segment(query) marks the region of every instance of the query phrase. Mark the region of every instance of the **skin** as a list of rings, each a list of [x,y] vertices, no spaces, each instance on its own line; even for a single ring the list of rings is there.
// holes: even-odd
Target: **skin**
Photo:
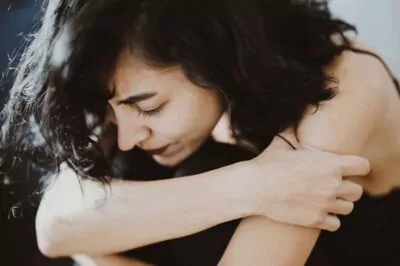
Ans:
[[[366,193],[376,196],[387,194],[394,188],[400,186],[400,148],[400,137],[398,133],[400,129],[400,121],[396,118],[400,117],[400,98],[391,78],[381,62],[370,56],[357,54],[352,52],[344,52],[341,56],[335,59],[326,69],[327,73],[332,74],[340,80],[339,93],[337,97],[325,104],[315,113],[312,107],[299,125],[297,137],[292,130],[285,131],[285,136],[298,146],[307,146],[313,149],[344,154],[356,154],[364,156],[371,162],[372,170],[366,177],[354,176],[347,178],[362,185]],[[237,230],[219,265],[233,266],[246,264],[257,265],[303,265],[316,241],[320,231],[316,229],[304,228],[277,223],[261,217],[252,217],[245,220]],[[354,45],[359,48],[372,51],[372,49],[364,44],[354,40]],[[278,245],[272,244],[271,239],[280,240]],[[294,254],[293,256],[281,256],[281,254]],[[285,246],[285,252],[282,253],[282,246]],[[269,249],[270,253],[266,254],[265,250]]]
[[[121,150],[128,150],[136,146],[145,149],[157,149],[166,145],[170,145],[163,153],[152,157],[161,164],[168,166],[176,165],[196,150],[203,141],[208,138],[223,113],[219,95],[215,90],[196,87],[187,80],[179,69],[158,70],[150,67],[133,56],[125,54],[120,58],[115,76],[110,85],[110,90],[114,91],[114,97],[110,100],[109,119],[118,126],[118,144]],[[154,239],[149,239],[149,234],[144,232],[142,237],[134,230],[131,239],[122,223],[120,233],[110,230],[107,222],[103,225],[93,223],[114,215],[122,221],[129,222],[129,228],[133,228],[140,212],[132,203],[148,196],[150,187],[154,193],[159,194],[164,187],[176,187],[167,198],[184,199],[186,190],[193,196],[188,187],[184,189],[176,184],[184,182],[170,181],[147,184],[114,184],[113,191],[114,195],[124,195],[124,205],[119,197],[110,197],[103,209],[93,211],[80,209],[79,186],[71,183],[73,179],[69,176],[59,177],[60,182],[47,192],[39,210],[37,220],[37,229],[39,244],[42,252],[52,257],[71,255],[71,249],[79,250],[79,244],[89,240],[84,238],[80,241],[74,240],[75,245],[68,247],[61,243],[59,251],[52,251],[47,246],[53,241],[70,242],[61,237],[82,235],[78,229],[75,233],[68,224],[74,225],[83,224],[85,235],[89,235],[88,228],[101,228],[102,236],[111,238],[106,245],[116,243],[111,250],[123,250],[127,247],[131,248],[173,237],[183,236],[181,231],[165,235],[158,226],[146,225],[153,230]],[[265,184],[273,191],[281,191],[284,198],[287,187],[294,187],[301,192],[291,203],[282,198],[282,205],[275,210],[269,210],[268,214],[275,213],[277,221],[292,220],[284,217],[287,213],[308,218],[304,211],[311,206],[301,191],[318,191],[321,182],[333,189],[327,198],[321,194],[321,201],[332,209],[324,210],[328,212],[348,214],[352,209],[352,203],[360,196],[360,190],[349,183],[339,181],[343,175],[364,174],[370,169],[366,164],[343,159],[340,163],[335,155],[320,153],[313,155],[306,149],[294,157],[287,156],[292,151],[283,141],[275,140],[271,146],[259,156],[247,164],[244,173],[240,167],[229,173],[229,179],[235,180],[234,174],[242,176],[251,171],[255,173],[268,173],[266,165],[278,161],[280,165],[289,165],[295,168],[297,179],[293,179],[294,174],[288,176],[278,171],[272,171],[270,175],[278,178],[280,182]],[[265,187],[253,182],[258,187],[252,189],[253,203],[252,212],[247,212],[220,214],[218,219],[203,221],[206,217],[200,213],[189,220],[198,223],[187,231],[195,232],[220,222],[239,217],[254,216],[245,219],[238,229],[220,265],[244,265],[240,257],[247,248],[266,239],[257,237],[254,233],[260,230],[259,225],[263,225],[263,231],[271,233],[265,247],[272,245],[271,252],[261,252],[269,257],[255,256],[251,265],[265,265],[266,261],[273,265],[299,265],[307,258],[319,231],[296,226],[287,225],[264,218],[255,225],[251,222],[264,213],[259,210],[255,211],[254,206],[266,206],[260,202],[254,203],[254,199],[261,200],[257,195],[265,194]],[[119,265],[111,261],[121,261],[118,257],[111,255],[105,244],[100,247],[93,244],[82,246],[80,250],[97,248],[96,254],[85,255],[74,253],[76,258],[84,258],[97,261],[99,265]],[[211,176],[215,183],[213,187],[218,188],[217,182],[226,184],[227,170],[222,170],[192,178],[192,187],[205,186]],[[315,218],[313,225],[304,220],[304,224],[336,230],[339,225],[336,217],[329,215]],[[310,179],[310,170],[297,160],[300,156],[305,161],[310,160],[320,167],[319,179]],[[216,208],[217,196],[224,194],[217,190],[204,200],[204,206],[210,206],[211,201]],[[145,94],[152,97],[132,104],[132,96]],[[46,244],[47,230],[57,232]],[[240,183],[240,189],[234,186],[231,191],[240,191],[249,184]],[[76,187],[77,196],[65,195],[67,185],[70,194]],[[294,256],[276,256],[273,248],[280,250],[280,254],[291,254]],[[58,214],[64,218],[63,224],[54,222]],[[130,213],[125,211],[128,206],[137,211]],[[45,209],[53,204],[53,214]],[[296,206],[294,211],[287,211],[288,206]],[[189,214],[189,209],[184,209],[177,212]],[[151,213],[162,213],[167,210],[161,209]],[[298,246],[299,241],[305,241],[301,249]],[[65,196],[75,200],[65,202]],[[156,115],[146,115],[142,112],[149,112]],[[254,238],[254,242],[242,241]],[[241,247],[237,248],[237,242],[242,243]],[[287,182],[282,182],[282,178],[288,178]],[[128,197],[133,197],[132,201],[128,202]],[[110,264],[100,264],[106,260]],[[193,206],[190,202],[185,208]],[[337,166],[331,167],[336,160]],[[175,206],[172,201],[168,206]],[[108,215],[106,210],[112,210]],[[271,218],[274,215],[264,215]],[[154,111],[161,107],[161,111]],[[123,234],[125,241],[119,234]],[[286,132],[289,138],[291,133]]]
[[[400,116],[400,100],[391,78],[380,62],[372,57],[346,52],[327,67],[326,71],[335,75],[340,81],[340,88],[338,96],[323,106],[315,113],[310,109],[298,128],[298,136],[294,135],[293,130],[288,130],[283,134],[298,146],[303,145],[315,149],[343,154],[356,154],[361,155],[369,159],[374,169],[367,177],[353,176],[348,178],[363,186],[364,190],[369,194],[377,196],[386,194],[395,187],[400,186],[399,172],[400,152],[400,137],[395,133],[400,131],[400,121],[393,118]],[[263,265],[280,262],[274,265],[303,265],[319,234],[319,230],[299,227],[277,223],[263,217],[248,217],[241,223],[219,265]],[[230,141],[223,126],[219,126],[222,130],[215,133],[220,140]],[[281,246],[286,243],[286,251],[294,255],[283,259]],[[281,245],[271,245],[271,238],[280,239]],[[358,42],[354,44],[360,48],[370,50],[367,46]],[[266,254],[265,249],[277,251]],[[271,258],[271,254],[277,254],[277,258]],[[297,248],[300,242],[303,248]]]
[[[212,90],[205,90],[188,83],[180,71],[175,69],[165,75],[159,73],[141,63],[133,57],[126,56],[121,58],[115,77],[116,85],[116,97],[109,102],[112,107],[111,119],[119,128],[123,128],[125,132],[118,132],[118,144],[120,148],[128,150],[136,145],[144,149],[150,149],[171,143],[182,148],[169,156],[168,149],[164,156],[152,156],[156,161],[162,164],[171,166],[178,163],[192,153],[205,138],[209,136],[222,114],[222,110],[218,107],[220,102],[217,94]],[[281,260],[281,265],[299,265],[304,264],[319,234],[319,230],[288,225],[277,223],[266,218],[254,216],[247,218],[240,224],[221,261],[220,265],[241,265],[245,263],[255,265],[269,265]],[[357,92],[349,96],[342,96],[344,90],[341,88],[340,95],[314,114],[312,108],[300,124],[298,138],[294,135],[293,130],[288,130],[283,134],[298,146],[305,145],[317,149],[340,153],[361,154],[366,143],[374,138],[372,133],[375,129],[384,112],[383,103],[377,102],[375,95],[367,95],[367,100],[373,101],[368,105],[376,108],[362,109],[347,121],[340,120],[334,117],[326,121],[327,116],[341,108],[343,114],[347,108],[355,107],[347,104],[347,100],[353,102]],[[345,53],[345,57],[337,58],[326,71],[332,71],[336,77],[347,82],[345,85],[350,85],[349,80],[345,78],[346,68],[360,66],[364,58]],[[130,108],[115,104],[119,101],[129,96],[147,92],[151,87],[157,95]],[[272,237],[286,242],[286,250],[296,255],[284,260],[279,256],[271,259],[271,255],[265,256],[265,247],[277,251],[271,254],[281,254],[280,249],[281,245],[272,245],[268,240]],[[165,126],[180,119],[179,112],[204,113],[205,108],[208,116],[198,117],[197,125],[180,121],[175,128]],[[165,108],[154,117],[144,118],[133,125],[132,118],[140,110],[151,110],[160,106],[166,101],[172,109]],[[228,142],[232,141],[227,133],[228,122],[223,116],[214,133],[217,139]],[[338,139],[340,126],[347,124],[354,124],[356,131],[353,137],[347,135],[342,139]],[[144,131],[141,127],[147,128],[146,132],[155,132],[152,134],[143,134],[139,142],[126,133],[137,129],[138,124],[139,129]],[[326,123],[329,123],[330,139],[334,136],[333,142],[328,142],[320,134],[322,129],[323,134],[327,134]],[[91,257],[92,261],[97,260],[97,265],[102,265],[109,257]],[[371,118],[375,118],[367,121],[362,120],[366,110]],[[143,262],[132,260],[130,266],[139,265]],[[132,69],[139,66],[143,67],[143,71],[136,72]],[[365,98],[358,97],[357,103],[361,104]],[[329,143],[331,149],[323,147],[323,143]],[[151,146],[152,141],[163,145]],[[357,176],[352,179],[358,181],[363,179]],[[337,121],[340,123],[335,127],[331,125]],[[164,85],[162,89],[156,85],[160,83]],[[301,241],[303,248],[297,249]],[[353,138],[358,134],[358,142]],[[180,86],[176,86],[176,81],[180,82]]]
[[[400,172],[400,137],[397,133],[400,129],[400,97],[391,77],[380,61],[373,57],[355,53],[350,51],[346,51],[325,68],[325,72],[339,79],[339,93],[334,99],[322,104],[316,113],[314,107],[309,107],[297,130],[297,137],[291,128],[282,134],[294,144],[306,146],[312,149],[341,154],[357,154],[369,160],[373,168],[367,177],[353,176],[347,178],[361,185],[366,193],[377,197],[387,194],[394,188],[400,186],[400,181],[398,177]],[[231,142],[232,140],[226,132],[229,127],[228,121],[224,120],[219,123],[214,134],[217,140],[224,142]],[[352,46],[380,55],[379,53],[366,44],[355,39]]]
[[[145,64],[130,54],[125,54],[120,57],[114,79],[114,97],[109,101],[110,107],[110,120],[118,126],[118,145],[121,150],[129,150],[137,146],[144,150],[151,150],[169,146],[162,154],[153,156],[154,160],[165,166],[174,166],[178,164],[195,151],[210,135],[223,113],[219,95],[216,90],[200,88],[189,82],[179,68],[175,68],[164,70],[157,70]],[[131,105],[129,98],[143,94],[151,95],[146,99]]]

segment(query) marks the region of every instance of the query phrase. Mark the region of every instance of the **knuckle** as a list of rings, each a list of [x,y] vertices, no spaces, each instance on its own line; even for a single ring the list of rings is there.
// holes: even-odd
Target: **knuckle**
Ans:
[[[331,202],[329,201],[331,200],[326,199],[322,200],[319,204],[320,210],[319,208],[319,213],[320,215],[328,213],[328,212],[330,208]]]
[[[342,184],[344,181],[340,178],[332,176],[329,181],[329,187],[335,189],[339,188]]]
[[[342,172],[342,170],[340,166],[334,165],[330,168],[331,175],[336,177],[341,176]]]
[[[318,204],[320,204],[321,210],[323,212],[327,212],[329,208],[332,204],[332,198],[330,197],[325,197],[325,198],[321,200],[322,201]]]
[[[324,197],[325,201],[329,202],[330,201],[334,198],[336,198],[337,194],[337,189],[332,187],[324,191]]]
[[[319,227],[324,223],[325,217],[324,213],[320,212],[317,212],[312,219],[312,224],[310,224],[314,227]]]

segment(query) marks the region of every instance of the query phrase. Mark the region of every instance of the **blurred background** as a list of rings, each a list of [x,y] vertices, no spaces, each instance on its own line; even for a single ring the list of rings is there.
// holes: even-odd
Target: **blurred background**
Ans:
[[[398,77],[400,77],[400,17],[399,13],[400,9],[400,0],[331,0],[330,5],[331,9],[335,15],[357,26],[358,32],[358,36],[361,40],[365,41],[377,51],[389,65],[393,73]]]
[[[7,185],[0,183],[0,265],[9,266],[19,266],[72,265],[71,260],[57,260],[51,261],[43,257],[37,249],[35,240],[34,219],[36,208],[30,204],[22,213],[17,209],[13,210],[16,218],[10,219],[9,214],[11,203],[15,203],[25,198],[25,195],[36,188],[39,174],[29,170],[27,166],[23,164],[15,171],[13,181]],[[369,43],[387,62],[396,76],[400,78],[400,17],[398,13],[400,9],[400,0],[332,0],[330,5],[334,14],[357,26],[360,39]],[[26,36],[35,27],[39,26],[39,20],[42,0],[0,0],[0,108],[4,104],[10,87],[12,83],[12,75],[6,75],[18,60],[18,56],[26,40]]]
[[[0,265],[9,266],[72,266],[72,261],[68,259],[64,259],[50,260],[41,255],[37,247],[35,235],[34,220],[37,208],[38,198],[31,197],[27,198],[38,186],[38,182],[40,177],[39,173],[30,170],[26,163],[22,163],[11,174],[11,178],[0,183]],[[26,44],[27,36],[36,27],[40,25],[40,13],[43,0],[0,0],[0,106],[2,109],[6,99],[13,80],[12,70],[18,61],[21,52]],[[1,176],[0,180],[4,180]]]

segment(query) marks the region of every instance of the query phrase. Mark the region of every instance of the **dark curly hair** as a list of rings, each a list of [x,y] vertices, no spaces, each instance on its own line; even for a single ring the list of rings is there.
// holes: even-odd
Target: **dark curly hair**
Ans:
[[[110,96],[106,88],[116,66],[117,57],[127,49],[152,66],[159,68],[180,66],[189,80],[200,87],[211,87],[222,92],[228,100],[234,136],[239,143],[250,143],[260,151],[268,146],[274,136],[289,126],[296,128],[307,106],[316,104],[334,97],[334,79],[323,72],[323,67],[350,45],[344,33],[356,30],[353,26],[333,17],[329,11],[327,1],[297,0],[214,0],[191,1],[185,0],[53,0],[46,2],[41,26],[23,55],[8,102],[2,114],[4,121],[1,134],[1,162],[3,170],[12,165],[15,160],[28,159],[51,173],[57,172],[61,163],[66,163],[83,177],[92,169],[91,177],[106,183],[105,171],[93,163],[102,157],[95,132],[103,124],[107,102]],[[339,37],[339,42],[333,42],[333,36]]]

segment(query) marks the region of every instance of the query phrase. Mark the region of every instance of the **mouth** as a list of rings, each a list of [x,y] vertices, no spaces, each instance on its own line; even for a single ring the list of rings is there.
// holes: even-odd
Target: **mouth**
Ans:
[[[171,145],[167,145],[160,148],[154,149],[143,150],[150,155],[160,155],[164,153],[168,148]]]

